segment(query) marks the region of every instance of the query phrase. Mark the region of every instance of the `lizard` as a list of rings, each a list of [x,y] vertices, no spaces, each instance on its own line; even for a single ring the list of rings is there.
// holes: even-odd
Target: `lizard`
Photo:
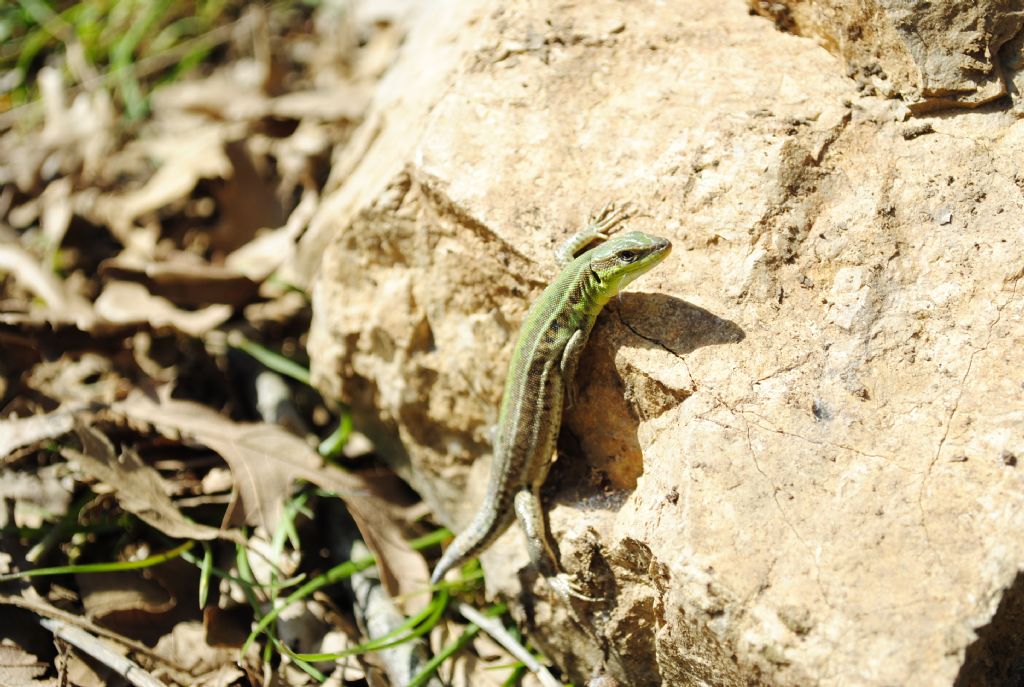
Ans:
[[[539,491],[549,471],[564,409],[573,406],[575,396],[574,378],[579,361],[597,317],[605,304],[629,283],[661,262],[672,251],[669,240],[634,231],[612,237],[609,232],[625,217],[621,210],[610,204],[593,216],[586,227],[573,235],[555,252],[561,271],[531,306],[521,327],[507,373],[494,446],[492,466],[486,495],[473,520],[448,546],[432,573],[431,584],[437,584],[448,571],[483,551],[517,519],[525,535],[531,561],[558,596],[586,598],[560,566],[546,535]],[[576,253],[599,239],[604,240],[576,257]]]

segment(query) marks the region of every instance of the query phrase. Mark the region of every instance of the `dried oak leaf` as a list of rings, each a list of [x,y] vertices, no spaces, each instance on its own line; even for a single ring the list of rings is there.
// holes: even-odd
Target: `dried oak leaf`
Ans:
[[[84,450],[62,449],[61,453],[67,459],[76,463],[82,471],[112,488],[121,507],[137,516],[143,521],[171,537],[180,539],[209,540],[220,538],[232,539],[241,543],[245,540],[236,533],[193,522],[185,517],[170,498],[171,488],[156,470],[144,463],[135,451],[127,449],[118,456],[113,445],[107,437],[97,429],[80,424],[75,429]]]
[[[345,502],[368,546],[375,554],[384,584],[391,594],[412,592],[428,576],[425,561],[409,547],[387,503],[372,494],[360,477],[324,463],[319,455],[303,440],[274,425],[262,423],[236,423],[197,403],[167,399],[156,403],[139,392],[110,407],[112,412],[131,421],[145,423],[168,435],[208,447],[222,456],[234,475],[237,488],[237,504],[247,524],[262,525],[269,534],[275,531],[295,480],[304,480],[336,494]],[[395,574],[395,569],[403,571],[402,577]]]

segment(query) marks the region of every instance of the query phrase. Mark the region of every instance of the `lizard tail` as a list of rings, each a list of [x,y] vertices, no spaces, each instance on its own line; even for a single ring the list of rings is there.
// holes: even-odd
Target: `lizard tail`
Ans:
[[[434,585],[441,581],[447,572],[474,557],[489,545],[508,528],[514,518],[514,513],[511,508],[501,508],[497,514],[494,509],[484,509],[478,512],[469,526],[458,534],[446,550],[437,564],[431,576],[431,584]]]

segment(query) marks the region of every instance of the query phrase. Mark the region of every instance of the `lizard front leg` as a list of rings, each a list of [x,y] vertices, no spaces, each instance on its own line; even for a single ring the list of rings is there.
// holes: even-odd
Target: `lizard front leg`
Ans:
[[[572,262],[579,251],[598,239],[608,239],[611,231],[623,220],[629,215],[629,207],[608,203],[604,208],[593,215],[585,228],[577,232],[567,239],[555,252],[556,262],[561,268]]]
[[[571,337],[565,347],[559,365],[563,383],[565,403],[565,410],[575,406],[576,396],[576,387],[574,382],[577,369],[580,358],[589,338],[589,328],[584,328],[576,331]]]

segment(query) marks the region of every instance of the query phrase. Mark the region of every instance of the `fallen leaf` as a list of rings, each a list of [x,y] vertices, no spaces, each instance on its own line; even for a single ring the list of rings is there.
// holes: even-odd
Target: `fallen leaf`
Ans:
[[[164,138],[147,140],[144,144],[147,155],[161,162],[156,173],[139,189],[122,194],[104,195],[97,199],[96,213],[110,228],[116,237],[127,245],[135,222],[142,215],[154,212],[191,194],[197,183],[203,179],[222,179],[231,177],[233,167],[224,150],[225,141],[244,136],[244,127],[230,127],[209,122],[207,126],[195,127],[186,135],[172,131]]]
[[[71,172],[74,167],[81,165],[84,176],[90,177],[96,174],[109,155],[114,146],[116,123],[117,117],[107,89],[101,88],[90,89],[75,96],[68,107],[64,83],[64,77],[60,69],[48,66],[40,69],[37,78],[45,110],[46,121],[41,138],[44,149],[49,149],[50,157],[60,154],[62,171]],[[46,164],[53,165],[53,160],[46,160]]]
[[[54,252],[60,245],[70,225],[72,217],[72,205],[71,201],[72,187],[72,180],[68,177],[63,177],[55,180],[49,184],[40,196],[42,203],[42,210],[39,223],[49,251]]]
[[[391,595],[419,590],[428,573],[423,557],[411,550],[397,523],[388,513],[388,504],[374,496],[360,477],[323,463],[322,458],[303,440],[274,425],[258,423],[235,423],[204,406],[191,402],[166,399],[157,404],[139,392],[110,407],[111,411],[132,421],[145,423],[165,433],[201,444],[219,453],[232,469],[238,490],[239,504],[246,522],[263,526],[268,533],[274,532],[294,481],[300,478],[337,494],[346,504],[366,542],[377,558],[385,585]],[[396,575],[395,569],[402,570],[402,576]]]
[[[165,298],[180,306],[192,307],[220,303],[237,307],[252,301],[258,292],[258,284],[246,275],[230,267],[218,266],[193,258],[187,259],[181,254],[176,254],[158,263],[122,255],[104,262],[99,266],[102,279],[141,282],[153,295]]]
[[[192,402],[164,399],[158,404],[138,392],[110,407],[113,412],[135,421],[144,423],[172,436],[203,445],[217,452],[230,466],[239,495],[239,503],[246,523],[263,526],[269,534],[275,531],[285,500],[290,496],[293,480],[301,479],[319,484],[323,467],[321,458],[301,439],[276,426],[263,423],[235,423],[207,407]],[[344,474],[336,486],[343,498],[354,497],[364,486],[357,478]]]
[[[66,512],[71,501],[71,486],[68,481],[61,478],[55,469],[38,469],[34,472],[7,470],[0,473],[0,501],[10,501],[14,504],[13,511],[14,524],[21,527],[41,527],[47,519],[55,520]],[[8,525],[9,510],[5,508],[0,511],[0,528]]]
[[[54,275],[43,268],[32,254],[14,243],[1,242],[0,247],[0,272],[10,272],[19,284],[45,302],[47,314],[60,319],[88,322],[92,316],[91,309],[86,301],[67,293],[62,283]]]
[[[154,328],[170,327],[194,337],[199,337],[227,321],[232,313],[232,307],[225,305],[213,305],[194,311],[188,311],[177,308],[168,300],[151,294],[143,285],[127,282],[112,282],[106,286],[95,302],[95,308],[98,315],[111,323],[120,324],[147,323]]]
[[[421,593],[425,579],[429,579],[429,570],[423,557],[411,548],[403,536],[396,518],[392,517],[390,505],[384,500],[374,497],[372,501],[365,499],[365,505],[358,503],[354,506],[352,500],[344,499],[349,511],[367,546],[374,554],[378,562],[381,582],[391,596],[403,596],[409,599],[409,611],[414,612],[422,609],[430,599]],[[339,492],[339,488],[332,485],[339,475],[346,477],[350,474],[329,466],[315,483],[323,489]]]
[[[227,256],[225,263],[228,267],[246,276],[255,282],[260,282],[267,278],[294,254],[296,242],[311,220],[320,201],[316,191],[308,190],[303,193],[301,200],[282,227],[260,235]]]
[[[118,458],[110,440],[100,430],[80,424],[75,428],[84,450],[63,449],[61,453],[70,461],[74,462],[87,474],[112,488],[118,501],[124,510],[132,513],[148,524],[173,538],[199,540],[210,540],[218,538],[231,539],[240,543],[244,540],[235,533],[193,522],[184,516],[170,498],[171,489],[157,471],[145,464],[136,452],[126,448]]]
[[[180,111],[198,113],[222,120],[245,121],[262,117],[266,110],[266,97],[260,91],[261,76],[245,65],[236,63],[231,64],[202,80],[185,81],[169,84],[155,92],[152,99],[154,112],[161,118],[177,117]]]
[[[259,230],[283,224],[288,210],[277,196],[276,185],[267,172],[266,156],[256,152],[244,137],[226,142],[224,150],[232,165],[232,174],[222,182],[212,185],[213,194],[221,210],[218,226],[208,234],[211,250],[230,252],[251,241]]]
[[[13,418],[0,420],[0,459],[6,458],[16,450],[24,447],[34,445],[40,442],[55,439],[71,431],[74,424],[74,415],[81,407],[69,406],[44,415],[37,415],[21,418]]]
[[[201,621],[184,621],[175,625],[171,631],[160,638],[155,647],[157,652],[173,662],[186,668],[190,674],[197,675],[214,671],[223,666],[232,666],[237,657],[237,649],[210,646],[206,640],[206,632]]]
[[[48,671],[48,664],[39,660],[37,656],[27,652],[17,646],[5,644],[0,646],[0,685],[9,685],[13,687],[31,687],[56,684],[54,680],[38,680],[38,678]]]
[[[308,91],[300,91],[284,94],[267,102],[266,114],[277,118],[298,120],[308,118],[331,122],[355,122],[361,120],[371,97],[371,91],[365,86],[342,82],[335,84],[331,87]]]
[[[140,612],[148,614],[160,614],[175,608],[176,600],[164,587],[154,580],[146,577],[139,571],[130,570],[126,571],[75,573],[75,580],[88,618],[95,620],[101,620],[115,613],[132,612]]]
[[[28,388],[64,403],[74,403],[80,408],[91,402],[110,403],[123,396],[124,379],[117,372],[118,357],[128,357],[115,354],[101,355],[86,351],[79,355],[67,353],[53,360],[46,360],[35,365],[22,379]]]

